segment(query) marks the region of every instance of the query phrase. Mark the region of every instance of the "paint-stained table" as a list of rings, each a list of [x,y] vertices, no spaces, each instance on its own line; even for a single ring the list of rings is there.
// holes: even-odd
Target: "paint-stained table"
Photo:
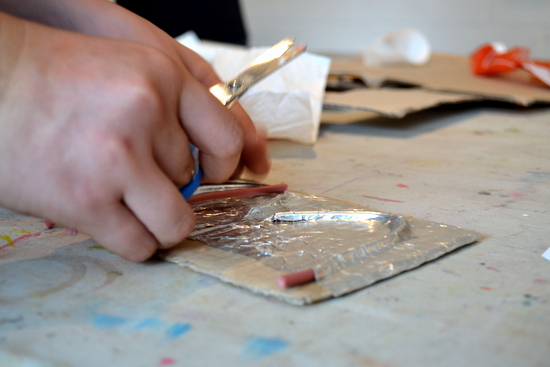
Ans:
[[[286,182],[291,189],[349,201],[381,211],[396,213],[476,230],[484,236],[482,240],[428,264],[339,299],[304,307],[292,306],[256,295],[170,263],[155,260],[140,264],[129,263],[108,252],[83,235],[67,235],[62,228],[46,230],[41,220],[1,211],[0,230],[0,366],[445,366],[548,366],[550,346],[550,263],[540,255],[550,246],[550,108],[521,109],[502,106],[465,106],[425,111],[396,121],[365,114],[358,123],[323,123],[318,143],[311,147],[279,142],[272,144],[273,170],[266,181],[273,183]]]

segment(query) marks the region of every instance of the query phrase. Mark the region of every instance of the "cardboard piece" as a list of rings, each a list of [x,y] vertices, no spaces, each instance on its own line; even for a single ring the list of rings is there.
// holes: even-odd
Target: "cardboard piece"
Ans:
[[[331,291],[315,282],[300,286],[286,289],[279,288],[276,281],[277,277],[286,273],[271,268],[252,258],[212,247],[197,241],[186,240],[175,248],[160,252],[158,255],[165,260],[201,273],[209,275],[219,279],[224,282],[246,289],[253,292],[295,305],[306,305],[322,301],[332,297]]]
[[[307,305],[343,295],[355,291],[419,266],[480,238],[478,233],[465,229],[392,214],[395,219],[389,220],[385,218],[377,222],[376,216],[385,214],[347,202],[295,192],[288,192],[283,195],[258,197],[255,205],[239,203],[239,198],[229,202],[206,204],[206,208],[195,208],[197,215],[197,227],[190,237],[198,240],[187,240],[175,247],[158,252],[158,256],[165,260],[217,278],[222,281],[258,294],[296,305]],[[264,222],[265,215],[271,215],[267,207],[276,212],[283,207],[283,214],[295,215],[297,208],[304,208],[305,212],[314,213],[319,210],[329,214],[329,220],[315,218],[313,227],[309,224],[278,224],[273,227]],[[310,269],[316,272],[317,281],[284,289],[278,286],[277,277]],[[363,219],[355,219],[363,224],[358,227],[348,227],[336,224],[338,215],[343,212],[359,214],[366,213],[373,221],[368,228],[376,233],[371,237],[365,235]],[[261,261],[254,247],[256,243],[263,248],[270,248],[267,262]],[[349,244],[350,248],[338,248],[337,241]],[[354,221],[348,213],[342,221]],[[221,215],[220,205],[229,216]],[[342,234],[345,228],[347,235]]]
[[[387,89],[355,89],[343,92],[326,92],[324,104],[327,109],[349,109],[374,112],[383,116],[393,118],[401,118],[410,113],[445,104],[470,102],[483,100],[483,98],[477,96],[449,93],[435,92],[427,90],[406,88],[402,89],[389,88]]]
[[[353,110],[372,111],[388,117],[401,117],[408,113],[444,104],[477,101],[499,101],[524,106],[528,106],[538,103],[550,103],[550,88],[536,82],[529,74],[522,70],[494,77],[483,77],[473,75],[468,57],[454,55],[434,54],[426,65],[418,67],[407,65],[400,65],[381,67],[367,67],[358,59],[336,59],[332,61],[330,74],[334,76],[351,76],[361,79],[368,88],[342,92],[326,92],[325,105],[330,108],[339,107]],[[414,88],[381,88],[388,84],[402,84]]]

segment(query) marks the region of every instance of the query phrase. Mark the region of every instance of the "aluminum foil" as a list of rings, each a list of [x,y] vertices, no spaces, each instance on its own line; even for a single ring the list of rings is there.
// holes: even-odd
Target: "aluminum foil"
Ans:
[[[379,280],[390,277],[434,259],[461,246],[475,241],[478,237],[477,233],[463,229],[386,213],[367,211],[344,202],[296,192],[286,192],[282,194],[270,194],[252,197],[235,198],[199,203],[193,206],[197,219],[196,227],[189,237],[220,249],[255,258],[267,266],[289,273],[310,269],[314,270],[317,282],[331,291],[332,295],[336,297],[369,285]],[[212,187],[206,187],[201,190],[212,191]]]

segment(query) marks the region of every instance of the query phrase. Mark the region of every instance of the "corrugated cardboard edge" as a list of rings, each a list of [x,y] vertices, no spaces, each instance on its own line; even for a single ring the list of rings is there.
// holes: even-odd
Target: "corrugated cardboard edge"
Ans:
[[[325,108],[347,109],[373,112],[386,117],[395,118],[401,118],[408,114],[430,108],[446,104],[452,104],[479,101],[485,100],[483,97],[454,93],[449,93],[415,89],[355,89],[343,92],[326,92],[324,103]]]
[[[227,283],[249,290],[253,292],[291,304],[300,306],[315,303],[332,297],[331,291],[314,282],[308,284],[287,289],[280,289],[276,282],[278,276],[286,273],[271,268],[252,258],[211,247],[197,241],[186,240],[175,248],[161,252],[157,255],[165,260],[207,275],[213,276]]]

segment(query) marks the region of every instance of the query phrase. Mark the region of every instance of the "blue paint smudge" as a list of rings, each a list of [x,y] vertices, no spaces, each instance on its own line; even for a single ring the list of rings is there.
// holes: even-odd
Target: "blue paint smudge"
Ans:
[[[527,173],[531,176],[524,178],[523,177],[523,181],[546,181],[546,182],[550,181],[550,172],[538,171],[527,171]]]
[[[277,338],[273,338],[257,337],[249,341],[245,348],[244,355],[248,358],[254,360],[262,358],[284,350],[290,343],[282,339]]]
[[[96,327],[104,329],[117,327],[125,324],[129,321],[127,319],[122,317],[104,314],[100,314],[98,313],[93,315],[93,322]]]
[[[165,323],[161,320],[157,318],[148,318],[139,322],[134,328],[135,330],[150,329],[157,329],[163,326],[164,326]]]
[[[181,324],[183,323],[176,323],[168,328],[167,331],[168,336],[172,339],[178,338],[179,337],[183,335],[189,331],[191,327],[190,323]]]

